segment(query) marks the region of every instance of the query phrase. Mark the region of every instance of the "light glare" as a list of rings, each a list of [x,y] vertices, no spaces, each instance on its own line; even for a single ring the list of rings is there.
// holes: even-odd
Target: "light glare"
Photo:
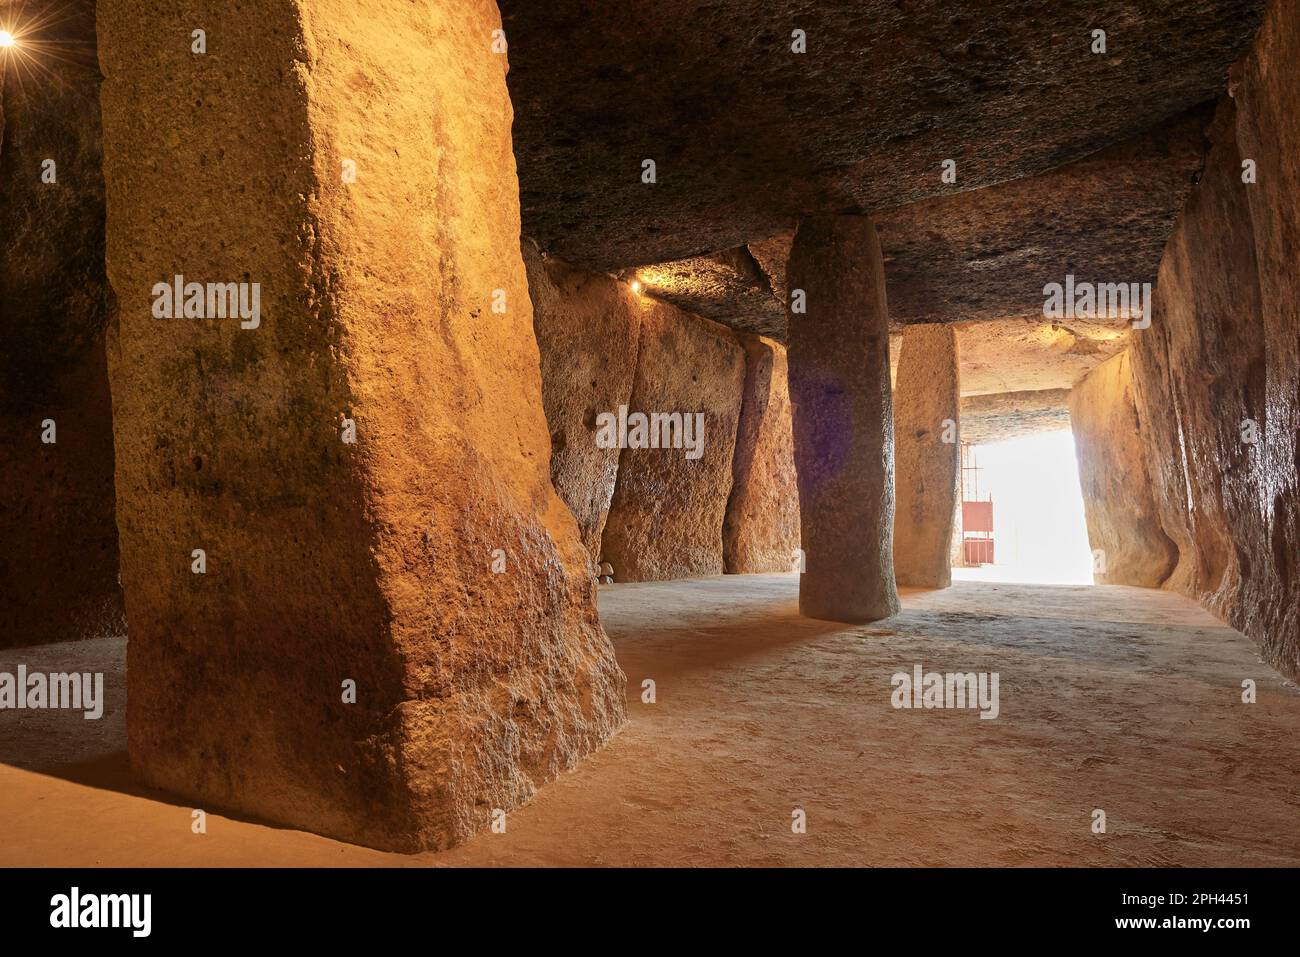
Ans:
[[[1072,431],[1063,429],[977,446],[980,492],[992,494],[994,514],[995,565],[978,568],[953,568],[953,579],[1090,586],[1093,582],[1092,557]]]
[[[0,30],[0,48],[7,48],[15,46],[17,41],[16,40],[12,33],[6,30]]]

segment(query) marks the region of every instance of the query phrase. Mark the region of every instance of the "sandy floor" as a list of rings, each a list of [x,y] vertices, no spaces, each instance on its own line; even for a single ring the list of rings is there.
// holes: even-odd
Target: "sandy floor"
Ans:
[[[0,668],[107,670],[110,712],[98,723],[70,714],[0,712],[0,865],[323,865],[812,865],[1300,865],[1300,694],[1259,661],[1252,643],[1177,595],[1122,587],[1059,587],[960,582],[947,591],[906,594],[903,615],[868,626],[846,627],[797,617],[795,577],[775,575],[605,587],[601,611],[629,679],[630,724],[607,748],[510,816],[506,834],[483,834],[449,853],[408,856],[384,854],[307,834],[209,814],[207,835],[192,835],[189,808],[133,786],[126,770],[122,708],[124,641],[110,640],[0,652]],[[894,710],[889,677],[918,663],[935,671],[998,671],[1001,716],[981,721],[974,711]],[[1241,703],[1242,679],[1258,682],[1258,704]],[[643,679],[656,681],[657,704],[640,703]],[[794,808],[807,814],[807,834],[790,833]],[[1107,834],[1090,831],[1095,807],[1107,812]]]

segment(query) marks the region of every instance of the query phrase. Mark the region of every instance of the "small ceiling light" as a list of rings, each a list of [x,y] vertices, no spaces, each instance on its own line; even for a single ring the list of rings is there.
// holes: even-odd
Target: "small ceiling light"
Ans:
[[[17,41],[16,40],[12,33],[6,30],[0,30],[0,48],[7,48],[15,46]]]
[[[642,290],[642,283],[638,280],[634,279],[631,283],[631,288],[634,293],[640,294]]]

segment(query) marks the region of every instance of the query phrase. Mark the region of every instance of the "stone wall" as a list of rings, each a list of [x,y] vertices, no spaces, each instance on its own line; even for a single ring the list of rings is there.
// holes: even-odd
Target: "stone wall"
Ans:
[[[551,475],[556,491],[573,513],[593,563],[599,559],[601,539],[615,486],[619,457],[618,447],[602,448],[596,442],[597,417],[629,403],[637,365],[642,303],[627,285],[607,275],[583,270],[542,255],[532,241],[524,239],[523,250],[534,314],[534,327],[540,351],[543,398],[551,439]]]
[[[731,329],[683,312],[670,305],[647,300],[642,316],[640,354],[628,413],[703,415],[703,445],[698,458],[686,448],[624,448],[620,457],[617,482],[603,536],[602,560],[613,565],[615,581],[649,581],[723,574],[723,524],[732,487],[733,462],[746,368],[745,353]]]
[[[1099,583],[1159,587],[1167,580],[1177,561],[1179,551],[1162,527],[1146,462],[1144,436],[1135,405],[1130,354],[1126,350],[1102,364],[1076,385],[1070,394],[1070,417],[1078,462],[1090,544],[1102,553],[1094,556],[1094,579]]]
[[[1179,547],[1179,561],[1171,577],[1171,586],[1197,596],[1227,615],[1242,582],[1242,558],[1250,566],[1249,548],[1238,552],[1233,538],[1244,542],[1257,518],[1251,507],[1260,475],[1259,444],[1242,441],[1246,422],[1263,423],[1264,342],[1247,185],[1242,182],[1241,154],[1234,136],[1234,104],[1225,100],[1211,132],[1213,143],[1200,184],[1191,197],[1163,257],[1151,329],[1135,331],[1132,345],[1140,414],[1151,434],[1152,472],[1165,528]]]
[[[1178,560],[1165,585],[1193,596],[1258,641],[1268,661],[1293,677],[1300,675],[1300,489],[1297,482],[1297,433],[1300,429],[1300,275],[1295,258],[1300,245],[1300,75],[1293,67],[1300,57],[1300,0],[1278,0],[1271,8],[1249,54],[1233,71],[1229,91],[1210,131],[1211,146],[1201,178],[1179,220],[1161,263],[1151,328],[1133,332],[1131,351],[1136,414],[1161,527],[1178,549]]]
[[[43,57],[39,71],[20,49],[0,51],[0,483],[5,500],[0,509],[0,576],[7,596],[0,604],[0,647],[124,634],[126,626],[118,569],[118,538],[114,515],[112,412],[105,357],[105,332],[109,321],[110,294],[104,271],[104,194],[93,2],[40,2],[22,5],[23,44],[61,50],[59,58]]]
[[[1264,351],[1264,445],[1258,492],[1249,529],[1241,543],[1254,559],[1243,571],[1257,577],[1231,617],[1235,625],[1260,640],[1266,655],[1294,678],[1300,677],[1300,269],[1296,266],[1300,243],[1300,70],[1300,1],[1276,0],[1269,10],[1252,51],[1233,78],[1234,97],[1238,105],[1237,140],[1242,157],[1255,160],[1259,181],[1246,189],[1258,277]]]
[[[616,581],[658,580],[718,574],[791,570],[799,547],[799,524],[785,346],[767,338],[739,333],[652,297],[634,292],[626,282],[546,256],[527,238],[522,242],[540,354],[544,402],[551,436],[551,476],[557,492],[573,513],[592,560],[609,562]],[[636,413],[704,413],[705,439],[700,459],[686,458],[686,449],[624,448],[598,441],[604,416],[617,420],[622,406],[624,423]]]

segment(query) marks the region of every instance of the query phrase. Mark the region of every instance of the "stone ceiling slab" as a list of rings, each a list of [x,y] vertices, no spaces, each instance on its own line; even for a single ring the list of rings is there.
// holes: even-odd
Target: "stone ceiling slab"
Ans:
[[[905,4],[883,0],[636,0],[610,5],[581,0],[503,0],[525,232],[553,255],[591,268],[609,270],[716,253],[791,228],[804,213],[849,210],[877,211],[926,199],[954,188],[939,181],[942,161],[956,160],[959,189],[976,189],[1032,175],[1085,157],[1221,94],[1229,65],[1242,53],[1260,20],[1263,0],[986,0],[921,0]],[[1092,53],[1093,30],[1106,30],[1106,53]],[[795,30],[806,32],[807,53],[791,52]],[[646,158],[656,161],[656,183],[641,181]]]

